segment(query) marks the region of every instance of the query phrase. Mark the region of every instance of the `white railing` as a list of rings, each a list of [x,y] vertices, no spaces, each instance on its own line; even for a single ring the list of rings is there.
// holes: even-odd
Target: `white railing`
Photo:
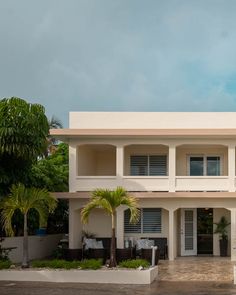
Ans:
[[[75,182],[73,185],[74,191],[91,191],[98,188],[113,189],[117,187],[117,177],[115,176],[77,176]]]
[[[169,177],[167,176],[103,176],[77,176],[72,186],[74,191],[91,191],[97,188],[115,189],[118,186],[123,186],[126,190],[131,191],[169,191]],[[175,190],[178,191],[229,191],[229,176],[175,176]]]
[[[176,176],[175,187],[176,185],[176,191],[228,191],[229,189],[229,177],[227,176]]]

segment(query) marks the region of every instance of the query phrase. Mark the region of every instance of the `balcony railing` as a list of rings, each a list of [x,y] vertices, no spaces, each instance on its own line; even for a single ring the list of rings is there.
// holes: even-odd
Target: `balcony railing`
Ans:
[[[119,186],[123,186],[126,190],[131,191],[169,191],[169,180],[170,180],[168,176],[125,176],[121,177],[117,176],[77,176],[75,180],[71,182],[72,191],[91,191],[97,188],[102,188],[113,189]],[[175,190],[178,191],[229,191],[229,186],[230,182],[228,176],[175,176]]]
[[[228,191],[229,189],[229,177],[227,176],[176,176],[175,181],[175,187],[176,191]]]

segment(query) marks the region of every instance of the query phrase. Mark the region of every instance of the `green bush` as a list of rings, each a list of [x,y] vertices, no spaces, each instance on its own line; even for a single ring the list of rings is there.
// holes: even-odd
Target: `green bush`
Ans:
[[[100,259],[86,259],[82,261],[81,260],[80,265],[81,269],[94,269],[92,270],[100,269],[102,265],[102,260]]]
[[[76,269],[80,267],[80,261],[70,261],[55,259],[53,260],[38,260],[32,261],[31,265],[32,265],[33,268],[42,268],[65,269]]]
[[[134,259],[132,260],[128,259],[130,260],[125,260],[120,262],[119,265],[120,267],[129,268],[133,268],[135,269],[141,266],[145,268],[147,268],[151,265],[150,264],[147,260],[141,259]]]
[[[102,260],[91,259],[80,261],[69,261],[57,259],[53,259],[55,260],[38,260],[32,261],[31,265],[32,265],[33,268],[43,268],[62,269],[79,269],[77,268],[86,269],[97,269],[101,268],[102,264]]]
[[[0,269],[9,269],[11,265],[11,261],[9,260],[5,260],[7,259],[3,260],[0,260]]]

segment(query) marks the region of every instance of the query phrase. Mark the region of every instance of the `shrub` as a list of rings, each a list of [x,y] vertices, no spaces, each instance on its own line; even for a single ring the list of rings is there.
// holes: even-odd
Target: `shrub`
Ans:
[[[11,261],[9,260],[5,260],[7,259],[3,260],[0,260],[0,269],[9,269],[11,265]]]
[[[129,268],[133,268],[135,269],[141,266],[145,268],[149,267],[150,265],[150,264],[147,260],[141,259],[132,259],[134,260],[128,259],[130,260],[125,260],[120,262],[119,265],[120,267]]]
[[[102,265],[102,260],[100,259],[86,259],[82,261],[81,261],[80,265],[81,269],[94,269],[92,270],[100,269]]]
[[[35,268],[42,268],[65,269],[76,269],[80,267],[80,262],[78,261],[70,261],[55,259],[53,260],[38,260],[32,261],[32,267]]]

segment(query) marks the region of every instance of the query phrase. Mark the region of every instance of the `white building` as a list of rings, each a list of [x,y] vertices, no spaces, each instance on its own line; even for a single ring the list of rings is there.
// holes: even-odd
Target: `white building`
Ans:
[[[140,237],[166,237],[168,241],[169,260],[173,259],[178,256],[205,254],[219,255],[219,236],[213,233],[213,223],[218,222],[221,217],[225,216],[231,224],[228,228],[229,242],[228,252],[232,260],[236,260],[236,178],[235,174],[236,120],[236,113],[189,113],[119,112],[71,112],[70,117],[69,129],[63,129],[51,130],[51,134],[69,144],[69,155],[70,175],[69,180],[70,192],[59,195],[69,199],[70,216],[69,223],[69,245],[71,249],[81,248],[81,232],[83,228],[95,233],[99,237],[111,237],[111,220],[104,212],[98,209],[91,214],[89,224],[85,226],[80,223],[80,211],[89,199],[91,191],[97,188],[115,189],[118,185],[123,187],[139,200],[142,216],[140,223],[135,226],[130,226],[126,221],[128,217],[125,208],[118,208],[116,219],[116,235],[118,248],[123,248],[125,239],[136,239]]]

